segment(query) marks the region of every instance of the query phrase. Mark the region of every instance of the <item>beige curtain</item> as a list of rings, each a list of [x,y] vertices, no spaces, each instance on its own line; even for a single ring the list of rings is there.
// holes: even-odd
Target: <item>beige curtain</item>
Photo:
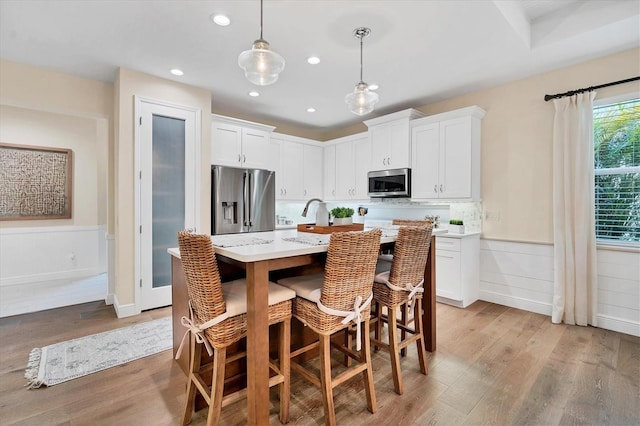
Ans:
[[[593,114],[592,110],[595,91],[554,100],[555,111],[553,149],[553,208],[554,230],[554,291],[552,311],[552,322],[581,325],[585,326],[589,324],[596,326],[597,298],[597,273],[595,227],[594,182]]]

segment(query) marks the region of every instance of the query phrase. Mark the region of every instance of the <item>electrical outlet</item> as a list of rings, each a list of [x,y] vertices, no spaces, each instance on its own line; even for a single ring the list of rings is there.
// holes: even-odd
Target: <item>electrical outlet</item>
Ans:
[[[500,212],[498,211],[486,211],[485,214],[485,220],[488,221],[499,221],[500,219]]]

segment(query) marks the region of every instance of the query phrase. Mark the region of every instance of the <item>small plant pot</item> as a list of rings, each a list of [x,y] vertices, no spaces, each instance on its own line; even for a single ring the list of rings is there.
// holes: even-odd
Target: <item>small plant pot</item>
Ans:
[[[464,234],[465,232],[465,226],[463,225],[457,225],[449,224],[448,227],[448,232],[453,233],[460,234]]]
[[[347,217],[349,218],[334,218],[333,221],[333,225],[348,225],[353,223],[353,218],[351,217]]]

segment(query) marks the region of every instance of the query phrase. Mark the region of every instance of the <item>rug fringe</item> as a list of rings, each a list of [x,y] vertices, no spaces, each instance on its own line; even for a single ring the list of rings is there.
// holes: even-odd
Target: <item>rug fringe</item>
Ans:
[[[25,385],[29,389],[35,389],[41,387],[44,383],[44,381],[38,378],[38,376],[42,354],[42,348],[34,348],[29,355],[28,363],[27,367],[25,371],[25,378],[29,382]]]

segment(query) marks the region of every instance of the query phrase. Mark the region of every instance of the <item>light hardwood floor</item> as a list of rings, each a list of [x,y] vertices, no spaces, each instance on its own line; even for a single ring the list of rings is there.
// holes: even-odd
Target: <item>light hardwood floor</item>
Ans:
[[[406,394],[398,397],[393,390],[388,355],[383,352],[374,354],[374,379],[379,409],[375,415],[367,411],[361,380],[354,380],[335,389],[335,404],[338,424],[348,425],[509,424],[553,425],[557,424],[640,425],[640,338],[595,328],[553,325],[548,317],[484,302],[477,302],[465,310],[438,304],[438,350],[429,356],[429,376],[420,375],[414,346],[402,363]],[[47,388],[27,390],[23,374],[31,348],[170,315],[170,308],[148,311],[139,316],[118,320],[111,307],[97,302],[0,319],[0,425],[176,425],[180,420],[186,378],[172,360],[170,351]],[[322,404],[318,389],[292,374],[291,424],[310,425],[323,424]],[[245,424],[247,403],[242,401],[223,409],[223,424]],[[271,424],[278,424],[276,395],[272,390]],[[193,425],[204,425],[205,414],[202,410],[194,416]],[[343,358],[336,353],[336,363]]]

